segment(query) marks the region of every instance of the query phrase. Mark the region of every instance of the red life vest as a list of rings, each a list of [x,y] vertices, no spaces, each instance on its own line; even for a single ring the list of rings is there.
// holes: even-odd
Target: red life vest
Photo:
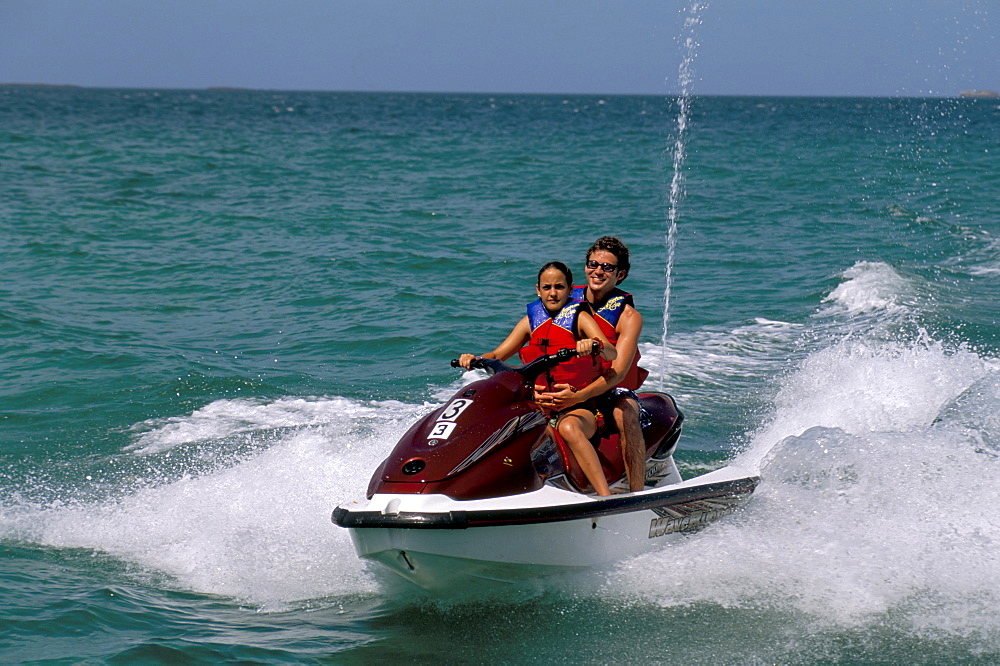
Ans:
[[[527,305],[527,311],[531,336],[529,342],[518,352],[523,363],[527,363],[543,355],[555,353],[561,349],[577,347],[578,317],[581,306],[588,307],[578,301],[572,301],[562,308],[556,316],[552,317],[539,299]],[[603,368],[600,359],[589,356],[575,358],[556,366],[538,378],[540,384],[546,384],[550,391],[555,384],[564,383],[579,389],[589,384],[602,374]]]
[[[594,317],[605,336],[612,344],[616,344],[619,336],[616,326],[626,306],[634,306],[632,295],[616,287],[610,293],[605,301],[600,307],[592,306]],[[641,356],[637,347],[631,364],[622,381],[616,385],[633,390],[638,389],[648,375],[648,371],[637,366]],[[587,285],[574,287],[571,296],[574,300],[585,301]],[[610,371],[611,362],[602,359],[604,372]]]

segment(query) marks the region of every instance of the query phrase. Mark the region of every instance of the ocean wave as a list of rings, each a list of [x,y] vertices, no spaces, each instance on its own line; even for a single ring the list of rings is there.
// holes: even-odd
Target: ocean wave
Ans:
[[[168,576],[177,588],[227,596],[264,607],[278,607],[295,601],[344,594],[368,594],[377,587],[354,552],[347,532],[333,527],[329,517],[336,504],[362,496],[370,475],[415,417],[430,408],[426,405],[352,400],[338,397],[326,399],[289,398],[268,402],[220,399],[186,416],[141,423],[136,428],[145,430],[131,446],[131,453],[144,461],[145,476],[118,479],[107,497],[93,499],[87,487],[74,492],[54,487],[48,500],[28,499],[9,493],[0,503],[0,538],[57,548],[84,548],[110,555],[137,566],[141,575]],[[234,440],[251,432],[257,435],[261,445],[234,455]],[[200,445],[198,465],[176,455],[183,446]],[[203,470],[205,457],[215,459]],[[95,485],[109,480],[93,478]]]
[[[911,284],[889,265],[883,262],[860,261],[855,264],[840,275],[844,280],[823,300],[847,311],[851,315],[870,313],[874,311],[897,312],[905,310],[904,297],[912,291]]]
[[[416,410],[426,410],[426,406],[410,406],[397,401],[360,401],[341,397],[327,398],[310,398],[289,397],[269,401],[250,399],[228,399],[216,400],[188,415],[148,420],[135,425],[131,429],[136,439],[126,448],[140,454],[159,453],[183,445],[224,440],[251,434],[261,437],[269,433],[277,433],[312,427],[327,427],[338,423],[355,427],[384,418],[393,421],[409,416]]]
[[[769,447],[790,436],[796,436],[813,427],[836,427],[850,433],[903,432],[933,423],[945,406],[976,382],[993,373],[1000,367],[995,359],[983,357],[963,346],[953,349],[926,336],[913,341],[885,341],[848,337],[811,353],[791,372],[782,378],[771,417],[752,436],[747,454],[761,459]]]
[[[1000,360],[961,347],[951,348],[925,337],[910,342],[846,339],[811,352],[792,372],[782,376],[770,419],[750,435],[752,441],[733,463],[759,468],[763,481],[746,510],[681,542],[622,563],[606,575],[603,593],[668,607],[709,603],[731,608],[793,612],[803,627],[849,629],[890,626],[908,635],[970,637],[998,647],[1000,638],[995,625],[981,620],[981,610],[1000,604],[1000,586],[994,552],[1000,541],[1000,522],[994,516],[1000,504],[1000,492],[993,481],[999,471],[1000,422],[995,418],[995,399],[1000,393]],[[671,566],[661,567],[667,555]]]

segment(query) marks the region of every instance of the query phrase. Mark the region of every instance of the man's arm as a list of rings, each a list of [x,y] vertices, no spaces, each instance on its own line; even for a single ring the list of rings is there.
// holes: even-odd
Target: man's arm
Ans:
[[[637,350],[638,342],[642,328],[642,317],[635,308],[629,305],[623,311],[616,328],[618,332],[618,339],[615,345],[619,355],[612,363],[610,375],[605,377],[606,387],[594,395],[599,395],[609,389],[614,387],[624,380],[633,362]]]
[[[561,388],[556,392],[544,394],[556,410],[563,410],[594,397],[601,395],[619,384],[626,376],[635,355],[642,327],[642,317],[633,307],[627,306],[620,317],[617,328],[620,336],[615,344],[617,356],[612,363],[609,375],[598,378],[587,386],[575,392],[567,385],[559,384],[554,388]],[[536,393],[536,397],[542,394]]]

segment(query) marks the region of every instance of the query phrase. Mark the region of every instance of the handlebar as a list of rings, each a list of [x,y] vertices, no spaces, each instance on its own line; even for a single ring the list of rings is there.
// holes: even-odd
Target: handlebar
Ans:
[[[530,366],[542,358],[548,358],[554,360],[553,365],[567,361],[576,356],[576,349],[572,348],[564,348],[550,355],[541,357],[522,367],[516,370],[522,370],[526,367]],[[506,369],[515,370],[513,368],[493,359],[487,359],[479,357],[474,357],[470,363],[471,369],[489,369],[494,363],[490,362],[500,363]],[[595,356],[600,353],[600,346],[598,340],[592,341],[591,354]],[[458,359],[452,359],[450,362],[451,367],[456,368],[461,367],[460,363]]]
[[[548,355],[543,355],[532,361],[520,367],[515,368],[496,359],[474,358],[470,364],[471,368],[487,370],[491,374],[496,374],[503,371],[511,371],[519,373],[527,380],[532,380],[545,371],[559,364],[575,358],[577,354],[575,348],[567,348]],[[452,359],[450,363],[451,367],[461,367],[457,359]]]

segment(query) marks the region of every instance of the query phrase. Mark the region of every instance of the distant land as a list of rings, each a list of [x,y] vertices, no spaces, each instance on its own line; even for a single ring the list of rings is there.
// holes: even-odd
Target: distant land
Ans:
[[[960,97],[967,98],[1000,98],[1000,93],[990,90],[969,90],[960,92]]]
[[[35,83],[0,83],[0,87],[21,87],[44,88],[81,88],[82,86],[71,84],[57,84]]]

